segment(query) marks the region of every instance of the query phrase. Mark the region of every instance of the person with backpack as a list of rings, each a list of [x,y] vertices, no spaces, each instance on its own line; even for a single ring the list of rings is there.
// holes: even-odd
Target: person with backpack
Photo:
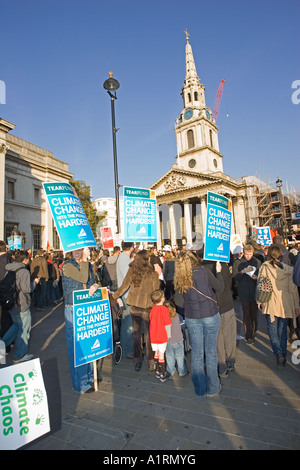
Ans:
[[[28,354],[29,341],[31,328],[31,313],[30,308],[31,298],[30,294],[32,293],[38,282],[36,278],[31,284],[30,277],[30,272],[28,268],[30,260],[29,255],[27,251],[18,250],[15,254],[15,261],[6,265],[7,274],[4,279],[11,277],[11,289],[8,289],[8,293],[14,289],[15,291],[15,300],[10,310],[10,313],[13,323],[12,325],[2,338],[6,346],[10,346],[15,339],[16,343],[13,362],[16,363],[27,361],[33,358],[33,354]]]
[[[7,308],[4,302],[2,303],[0,298],[0,336],[3,336],[6,332],[12,326],[12,322],[11,317]],[[5,266],[12,261],[12,259],[8,251],[7,252],[7,247],[5,241],[0,240],[0,283],[6,274]]]

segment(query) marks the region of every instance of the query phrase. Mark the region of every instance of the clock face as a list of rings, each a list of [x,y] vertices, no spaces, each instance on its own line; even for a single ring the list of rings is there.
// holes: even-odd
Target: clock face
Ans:
[[[184,114],[184,118],[187,120],[191,118],[192,118],[193,114],[193,110],[191,109],[187,109]]]
[[[208,110],[206,110],[206,113],[207,119],[210,119],[210,114]]]

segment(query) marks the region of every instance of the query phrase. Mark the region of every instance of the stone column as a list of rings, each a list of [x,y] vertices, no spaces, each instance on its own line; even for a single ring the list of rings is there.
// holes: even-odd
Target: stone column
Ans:
[[[177,244],[176,235],[176,227],[174,214],[174,210],[173,203],[170,203],[168,204],[169,208],[169,212],[170,230],[170,235],[171,243],[172,247],[176,245]]]
[[[184,214],[185,234],[187,242],[188,243],[192,243],[192,230],[191,211],[191,205],[188,199],[184,201]]]
[[[207,206],[206,197],[205,195],[200,197],[201,209],[202,228],[202,234],[204,239],[205,239],[206,229],[206,224]]]
[[[234,217],[235,221],[235,226],[236,232],[240,235],[242,242],[245,242],[247,235],[246,217],[245,214],[245,205],[243,196],[237,196],[237,201],[235,207]]]

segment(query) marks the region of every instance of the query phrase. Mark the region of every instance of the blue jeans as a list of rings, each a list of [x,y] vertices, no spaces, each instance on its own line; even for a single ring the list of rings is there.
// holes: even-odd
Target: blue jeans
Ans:
[[[200,396],[200,397],[211,396],[218,393],[221,387],[218,375],[217,339],[221,321],[219,312],[217,314],[211,317],[196,319],[185,318],[192,346],[191,359],[191,375],[196,395]]]
[[[183,341],[179,342],[172,343],[168,342],[165,355],[166,356],[167,370],[172,376],[176,370],[175,366],[177,362],[178,373],[180,377],[187,373],[187,369],[186,369],[184,352]]]
[[[84,393],[93,386],[94,381],[93,368],[93,362],[89,363],[76,367],[74,366],[75,362],[74,349],[74,338],[73,315],[73,306],[69,305],[65,305],[65,313],[66,335],[69,364],[70,371],[73,389],[77,392]]]
[[[31,313],[29,308],[24,312],[20,312],[17,307],[13,307],[10,312],[13,323],[2,339],[7,347],[16,339],[17,341],[16,347],[14,355],[14,360],[18,360],[25,356],[28,352],[28,344],[30,335],[31,327]]]
[[[267,314],[266,317],[268,329],[269,339],[270,337],[271,346],[275,355],[279,353],[283,354],[283,356],[286,356],[287,338],[287,331],[288,319],[286,318],[274,317],[276,321],[272,322],[271,321],[270,315]]]

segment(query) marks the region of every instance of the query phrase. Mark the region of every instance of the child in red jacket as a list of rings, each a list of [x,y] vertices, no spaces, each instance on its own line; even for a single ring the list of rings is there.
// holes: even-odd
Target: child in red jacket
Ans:
[[[168,341],[171,334],[171,325],[172,323],[169,311],[167,307],[163,305],[165,300],[164,294],[162,290],[154,290],[151,295],[152,300],[155,305],[151,310],[149,315],[150,323],[150,340],[152,349],[154,352],[154,361],[156,365],[156,377],[162,382],[164,382],[170,378],[170,374],[166,371],[165,364],[165,353]]]

